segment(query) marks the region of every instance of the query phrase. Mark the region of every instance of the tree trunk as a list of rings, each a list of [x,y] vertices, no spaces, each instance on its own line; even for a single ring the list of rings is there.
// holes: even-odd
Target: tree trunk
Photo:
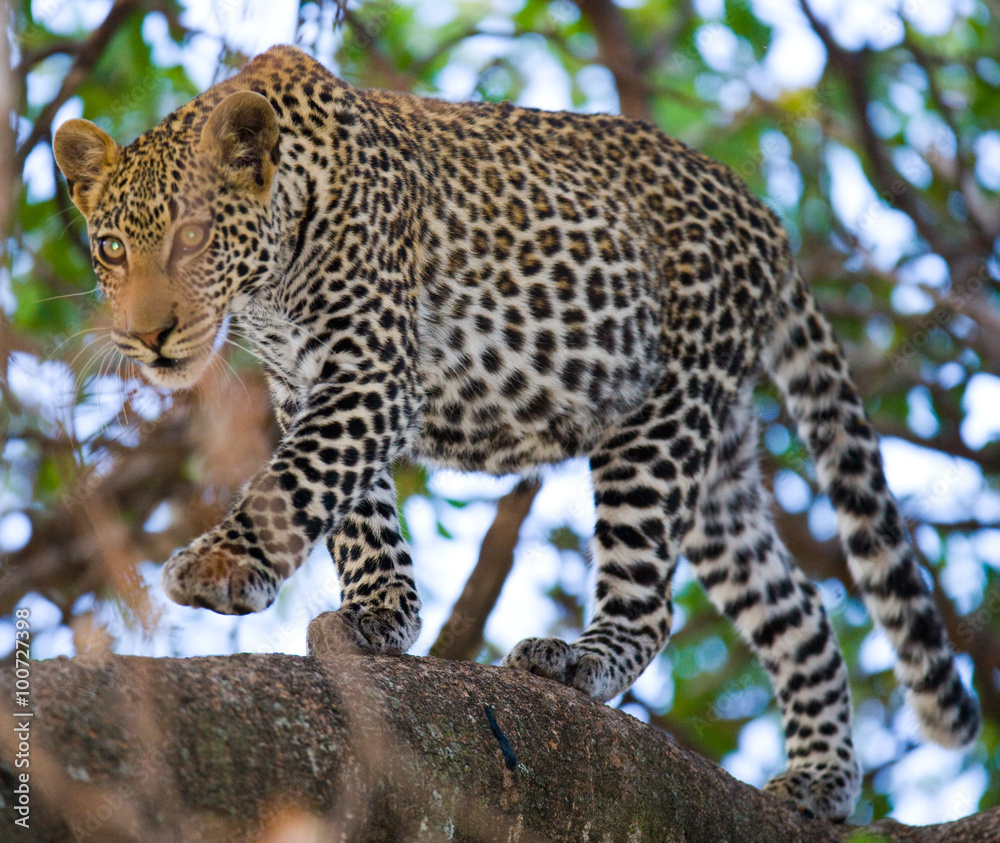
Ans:
[[[16,841],[330,841],[728,841],[772,843],[843,841],[858,829],[812,820],[733,778],[712,763],[676,745],[669,736],[548,680],[479,665],[409,657],[342,657],[320,660],[282,655],[241,655],[191,659],[150,659],[112,656],[93,661],[59,659],[29,664],[30,677],[7,671],[0,676],[0,697],[9,713],[0,732],[0,839]],[[943,826],[911,829],[885,820],[870,828],[895,841],[1000,841],[1000,814],[992,811]],[[23,814],[25,772],[29,830],[15,824]]]

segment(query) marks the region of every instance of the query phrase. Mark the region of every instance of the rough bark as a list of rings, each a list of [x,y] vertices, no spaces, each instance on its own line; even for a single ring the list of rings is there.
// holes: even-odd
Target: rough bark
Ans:
[[[0,731],[0,837],[6,840],[194,841],[297,840],[711,841],[831,843],[848,839],[856,829],[812,820],[731,777],[713,764],[676,745],[667,735],[547,680],[480,665],[407,657],[343,657],[325,660],[279,655],[241,655],[193,659],[148,659],[112,656],[96,661],[58,659],[30,666],[30,751],[30,831],[14,826],[17,739],[10,725]],[[1000,840],[1000,814],[994,811],[942,826],[912,829],[883,821],[870,828],[897,842]],[[14,675],[9,670],[0,675],[0,695],[13,707]]]

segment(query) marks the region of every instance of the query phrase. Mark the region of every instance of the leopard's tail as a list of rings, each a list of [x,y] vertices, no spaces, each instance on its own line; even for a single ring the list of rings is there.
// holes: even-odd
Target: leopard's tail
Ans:
[[[895,672],[916,712],[924,737],[943,746],[960,747],[975,739],[980,725],[979,703],[962,684],[944,625],[920,569],[897,504],[887,487],[877,438],[828,322],[818,310],[815,301],[797,274],[782,302],[782,312],[764,355],[764,365],[785,398],[790,413],[816,465],[819,482],[835,509],[837,524],[852,575],[875,622],[885,630],[898,656]]]

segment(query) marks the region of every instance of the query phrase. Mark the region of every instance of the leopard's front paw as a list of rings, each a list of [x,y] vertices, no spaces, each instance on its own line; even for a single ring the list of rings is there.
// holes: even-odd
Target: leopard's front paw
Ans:
[[[309,655],[319,657],[343,654],[368,654],[372,655],[397,654],[405,652],[417,638],[420,628],[419,617],[386,608],[372,609],[360,604],[346,604],[340,610],[325,612],[311,621],[307,629],[307,651]]]
[[[198,539],[186,548],[172,555],[165,564],[161,576],[163,587],[170,599],[179,604],[208,609],[225,614],[246,614],[266,609],[274,600],[280,583],[274,572],[230,543],[214,540],[209,534]]]
[[[791,768],[769,780],[762,790],[792,803],[801,811],[809,816],[836,821],[842,821],[853,812],[860,792],[861,780],[859,771],[852,761],[833,764],[828,761]]]
[[[623,690],[613,674],[607,659],[596,653],[579,650],[562,640],[551,638],[530,638],[520,641],[503,660],[500,665],[521,670],[545,677],[575,688],[600,701],[606,701]]]

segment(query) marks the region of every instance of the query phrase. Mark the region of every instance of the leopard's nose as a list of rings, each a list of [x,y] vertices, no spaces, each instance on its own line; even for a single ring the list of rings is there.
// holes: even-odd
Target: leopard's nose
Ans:
[[[136,338],[152,351],[159,353],[177,324],[177,318],[174,316],[168,324],[164,324],[147,332],[132,331],[132,336]]]

